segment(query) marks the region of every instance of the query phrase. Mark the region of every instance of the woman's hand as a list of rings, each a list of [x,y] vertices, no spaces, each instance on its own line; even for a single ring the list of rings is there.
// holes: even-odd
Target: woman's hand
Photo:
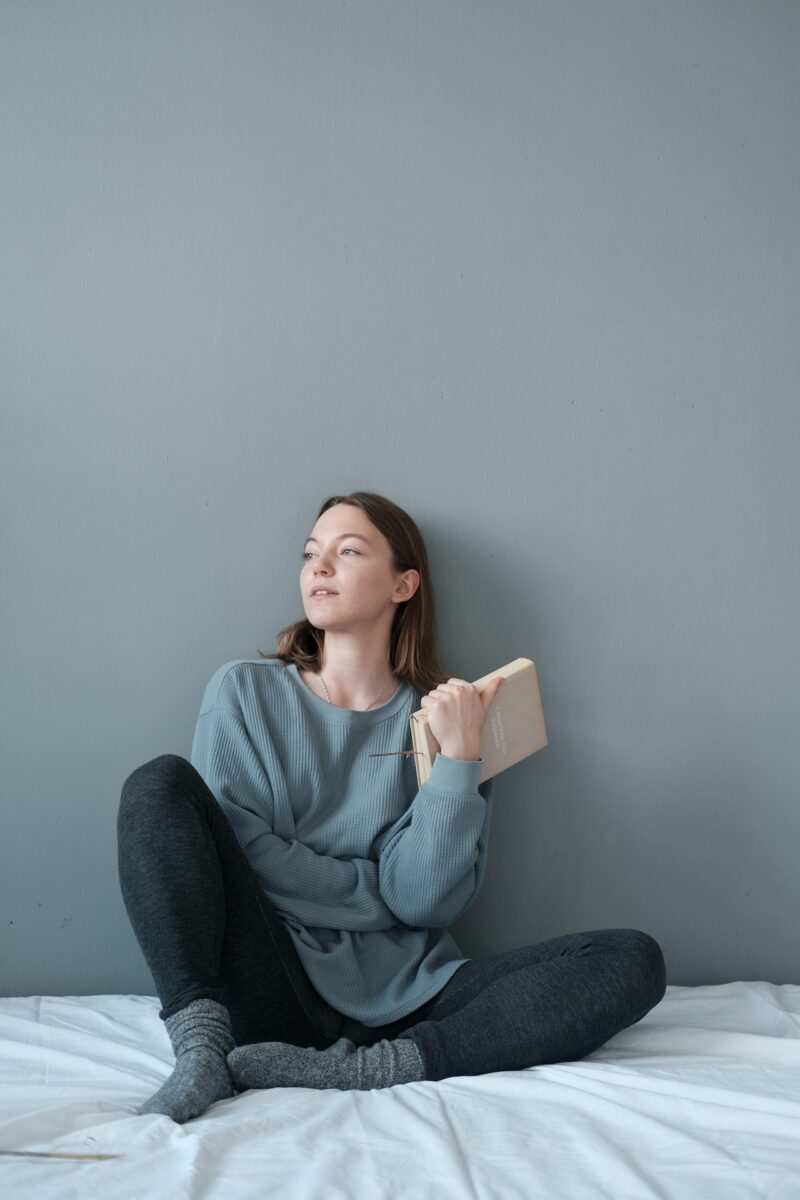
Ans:
[[[487,711],[503,681],[503,676],[497,676],[480,692],[468,681],[452,678],[423,697],[420,702],[427,715],[430,729],[441,748],[441,753],[447,757],[471,759],[475,761],[480,759],[480,741]]]

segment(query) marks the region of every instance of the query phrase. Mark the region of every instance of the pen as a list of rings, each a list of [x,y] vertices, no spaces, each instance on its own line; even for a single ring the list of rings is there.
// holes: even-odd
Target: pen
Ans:
[[[370,753],[367,755],[371,757],[378,756],[383,756],[399,754],[404,755],[421,755],[422,752],[416,752],[408,750],[396,752],[380,752]]]

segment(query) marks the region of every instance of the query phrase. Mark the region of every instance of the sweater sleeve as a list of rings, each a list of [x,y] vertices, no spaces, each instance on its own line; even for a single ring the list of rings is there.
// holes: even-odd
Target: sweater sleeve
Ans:
[[[387,930],[403,923],[383,901],[378,886],[378,863],[369,859],[343,859],[319,854],[296,839],[287,840],[275,834],[272,827],[273,796],[267,773],[250,740],[242,718],[232,710],[215,707],[199,715],[192,744],[191,761],[209,787],[229,821],[249,863],[266,894],[281,915],[307,926],[352,931]]]
[[[379,857],[379,876],[381,892],[388,906],[407,925],[425,928],[446,928],[466,911],[480,888],[486,868],[489,828],[494,790],[494,777],[478,785],[483,762],[457,759],[437,754],[428,779],[419,790],[412,804],[386,840]]]

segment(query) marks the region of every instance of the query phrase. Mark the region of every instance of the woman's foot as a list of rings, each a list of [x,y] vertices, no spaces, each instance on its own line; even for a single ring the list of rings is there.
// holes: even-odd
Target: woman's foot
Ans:
[[[227,1008],[212,999],[199,998],[164,1020],[176,1058],[175,1068],[167,1081],[138,1111],[142,1115],[154,1113],[168,1116],[178,1124],[204,1113],[214,1102],[234,1096],[234,1086],[225,1058],[235,1045]]]
[[[164,1084],[137,1112],[142,1115],[153,1113],[166,1115],[177,1123],[183,1123],[203,1113],[215,1102],[232,1097],[234,1093],[233,1083],[225,1060],[214,1050],[200,1048],[178,1055],[172,1075]]]
[[[321,1089],[329,1088],[367,1090],[425,1079],[424,1065],[415,1042],[409,1039],[381,1040],[370,1046],[357,1046],[349,1039],[341,1038],[325,1051],[278,1042],[267,1042],[237,1047],[230,1052],[227,1059],[233,1081],[238,1089],[296,1086]]]

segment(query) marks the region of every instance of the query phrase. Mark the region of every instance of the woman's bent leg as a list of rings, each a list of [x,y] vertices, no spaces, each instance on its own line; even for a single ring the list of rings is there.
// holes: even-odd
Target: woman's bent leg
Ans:
[[[426,1079],[437,1080],[448,1077],[527,1068],[538,1064],[578,1060],[596,1050],[618,1032],[641,1019],[665,995],[666,973],[661,949],[651,936],[636,929],[612,929],[582,932],[511,950],[482,960],[470,960],[457,971],[427,1011],[424,1020],[416,1023],[412,1012],[405,1030],[394,1034],[395,1038],[413,1040],[421,1053]]]
[[[230,825],[202,777],[185,758],[165,754],[141,766],[130,775],[123,786],[118,819],[119,876],[122,894],[131,923],[153,977],[165,1020],[198,999],[212,1000],[228,1008],[236,1041],[242,1044],[270,1037],[300,1045],[327,1046],[341,1019],[316,992],[305,974],[290,935],[254,875]]]
[[[662,998],[666,984],[663,957],[657,944],[647,933],[624,929],[575,934],[463,964],[440,993],[407,1017],[388,1025],[370,1028],[350,1019],[342,1021],[339,1040],[326,1050],[292,1049],[270,1042],[234,1049],[227,1058],[234,1079],[241,1087],[291,1086],[369,1089],[389,1087],[401,1083],[524,1068],[538,1064],[582,1058],[641,1017]]]
[[[175,1069],[161,1088],[138,1112],[166,1114],[179,1123],[190,1119],[235,1092],[226,1057],[237,1042],[275,1036],[300,1045],[330,1044],[324,1029],[342,1020],[312,988],[285,927],[258,883],[227,820],[201,776],[185,758],[164,754],[134,771],[123,786],[118,818],[118,859],[121,890],[131,923],[154,979],[162,1005],[161,1011],[176,1057]]]

